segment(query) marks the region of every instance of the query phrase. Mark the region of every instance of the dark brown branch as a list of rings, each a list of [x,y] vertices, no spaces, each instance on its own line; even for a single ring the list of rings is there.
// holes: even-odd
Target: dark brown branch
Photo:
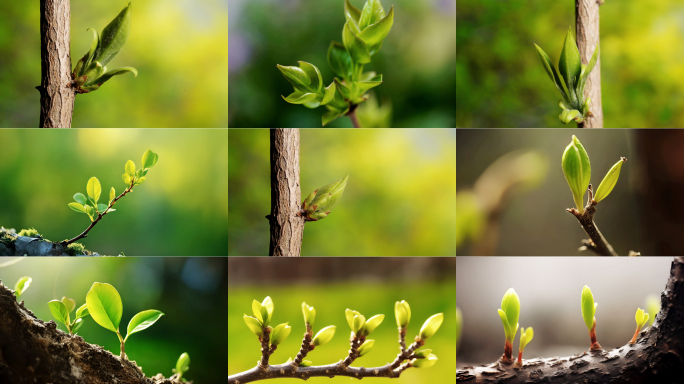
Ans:
[[[590,240],[583,240],[584,247],[601,256],[619,256],[615,252],[612,247],[603,236],[597,227],[593,220],[598,202],[593,199],[593,193],[591,183],[588,188],[588,201],[583,213],[579,213],[578,209],[572,208],[565,209],[574,215],[578,220],[580,224],[590,238]]]
[[[300,146],[300,135],[298,129],[279,129],[270,130],[271,176],[271,213],[267,217],[270,223],[270,237],[269,256],[291,256],[296,257],[300,256],[305,222],[304,218],[299,216],[301,201],[300,172],[299,160]]]
[[[97,218],[93,221],[91,223],[86,229],[86,230],[76,237],[72,239],[63,241],[59,243],[65,246],[77,241],[82,238],[87,237],[87,233],[98,223],[103,216],[110,212],[110,208],[121,198],[131,191],[135,185],[135,179],[133,179],[130,186],[121,194],[114,199],[104,212],[98,213]]]
[[[261,347],[262,357],[258,365],[262,368],[268,368],[270,355],[271,355],[277,346],[273,346],[273,348],[269,348],[269,335],[270,331],[267,327],[262,328],[263,334],[260,340],[262,348]]]
[[[661,294],[661,308],[651,327],[641,332],[636,344],[628,344],[610,351],[590,351],[569,357],[525,360],[522,368],[517,369],[513,366],[497,362],[479,367],[467,367],[457,370],[457,382],[470,384],[483,383],[493,384],[500,383],[513,384],[534,383],[562,384],[569,383],[623,383],[642,384],[679,382],[672,378],[679,378],[684,361],[684,258],[678,256],[672,263],[669,277],[665,289]]]
[[[602,2],[595,0],[575,0],[576,16],[576,38],[581,58],[581,64],[587,65],[599,42],[599,7]],[[577,125],[581,128],[603,128],[603,115],[601,93],[601,67],[600,50],[599,56],[595,65],[588,78],[584,91],[584,96],[591,98],[590,113],[583,122]]]
[[[416,349],[424,345],[424,341],[417,337],[416,336],[415,342],[411,344],[411,345],[407,350],[403,350],[399,353],[395,359],[389,366],[394,369],[400,366],[401,362],[412,356]]]
[[[75,92],[71,86],[70,31],[70,0],[40,0],[41,53],[41,85],[36,87],[41,95],[40,128],[70,128],[71,124],[75,97]]]
[[[350,349],[347,357],[344,359],[343,364],[347,366],[351,365],[355,359],[359,357],[359,353],[358,350],[361,345],[365,342],[365,337],[358,338],[355,334],[350,340]]]
[[[306,332],[303,339],[300,350],[295,359],[294,358],[294,363],[297,367],[301,363],[311,349],[310,350],[313,334],[312,329],[309,323],[306,323]]]
[[[31,311],[24,307],[24,301],[17,302],[14,292],[0,282],[0,383],[6,384],[25,383],[96,384],[172,384],[180,383],[178,379],[165,378],[160,374],[149,378],[144,375],[142,369],[133,361],[121,359],[99,346],[86,343],[82,337],[66,333],[58,329],[55,321],[44,322],[36,317]]]

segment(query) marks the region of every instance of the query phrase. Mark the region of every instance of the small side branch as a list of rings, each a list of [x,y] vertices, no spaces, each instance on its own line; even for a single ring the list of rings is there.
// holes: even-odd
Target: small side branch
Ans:
[[[619,256],[601,233],[593,220],[596,210],[597,201],[593,200],[593,195],[592,186],[589,184],[588,191],[588,201],[584,211],[581,215],[578,210],[574,208],[565,209],[574,215],[577,219],[582,227],[590,238],[589,240],[583,240],[583,249],[588,249],[601,256]]]
[[[356,114],[356,109],[358,105],[352,105],[349,112],[348,111],[347,115],[350,119],[354,128],[361,128],[358,118]]]
[[[306,332],[303,339],[300,350],[295,359],[294,360],[294,365],[297,366],[302,363],[303,360],[311,349],[311,343],[313,335],[312,329],[310,324],[306,322]]]
[[[359,357],[358,349],[365,340],[365,338],[360,338],[355,335],[349,340],[351,347],[349,351],[348,356],[344,359],[343,364],[347,366],[351,365],[355,359]]]

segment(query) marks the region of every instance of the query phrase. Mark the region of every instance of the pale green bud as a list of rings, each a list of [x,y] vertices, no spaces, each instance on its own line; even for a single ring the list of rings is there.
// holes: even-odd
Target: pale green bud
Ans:
[[[363,356],[369,352],[372,348],[374,344],[374,340],[370,339],[364,342],[358,350],[359,356],[359,357]]]
[[[644,312],[645,311],[639,308],[638,308],[636,312],[635,318],[637,325],[637,329],[641,329],[648,321],[649,317],[649,314]]]
[[[345,311],[345,316],[349,326],[352,330],[354,328],[353,324],[355,315],[356,316],[361,314],[357,311],[352,310],[347,308]]]
[[[346,177],[335,182],[318,189],[309,195],[302,204],[302,208],[305,212],[307,221],[316,221],[326,217],[332,212],[332,210],[339,202],[346,186],[349,174]]]
[[[420,350],[414,353],[415,356],[419,358],[426,358],[431,354],[432,350],[433,349],[422,349],[424,350]]]
[[[291,331],[291,327],[286,323],[282,323],[275,327],[272,333],[271,342],[272,345],[278,345],[282,343],[289,335]]]
[[[580,111],[573,109],[564,109],[560,115],[559,114],[559,119],[565,124],[567,124],[572,121],[574,120],[577,122],[582,122],[583,120],[582,116]]]
[[[304,367],[309,367],[313,365],[312,361],[307,360],[303,360],[299,365],[299,366]]]
[[[395,302],[395,316],[398,327],[407,328],[410,321],[411,313],[410,306],[405,300]]]
[[[353,320],[353,324],[352,331],[358,335],[359,335],[363,332],[364,326],[366,322],[365,317],[362,315],[356,315]]]
[[[274,307],[271,298],[267,296],[261,304],[257,300],[253,300],[252,307],[255,318],[259,320],[264,326],[268,326],[273,313],[273,309]]]
[[[505,294],[502,300],[501,307],[498,311],[504,327],[506,338],[511,344],[517,333],[520,308],[520,303],[518,295],[512,287]]]
[[[329,326],[320,330],[314,337],[312,342],[314,346],[319,346],[325,344],[331,340],[335,334],[336,326]]]
[[[260,338],[263,336],[262,324],[261,323],[257,318],[252,317],[245,314],[243,318],[246,324],[251,331]]]
[[[581,303],[582,315],[586,325],[589,331],[593,328],[595,313],[597,305],[594,301],[593,295],[589,287],[585,285],[582,291],[581,299]]]
[[[415,359],[411,360],[411,365],[417,368],[427,368],[432,366],[437,362],[438,358],[434,354],[430,354],[427,358],[421,359]]]
[[[420,339],[424,340],[434,335],[441,325],[443,321],[443,313],[439,313],[434,315],[427,319],[421,328],[419,335],[420,335]]]
[[[385,316],[382,314],[378,315],[376,315],[367,320],[364,327],[362,334],[362,336],[367,336],[372,332],[381,324],[384,319]]]
[[[628,159],[622,157],[608,172],[604,178],[601,182],[594,196],[594,200],[597,202],[601,201],[611,193],[618,180],[622,164]]]
[[[570,187],[577,209],[581,214],[584,211],[583,196],[589,185],[591,173],[591,169],[588,155],[579,141],[573,134],[571,143],[566,148],[562,157],[562,168],[566,179]]]
[[[534,328],[530,327],[526,329],[525,328],[521,328],[520,346],[520,350],[523,351],[526,345],[532,340],[534,335],[533,329]]]
[[[304,301],[302,304],[302,309],[305,322],[312,326],[314,325],[315,315],[316,317],[316,311],[314,307],[307,305]]]

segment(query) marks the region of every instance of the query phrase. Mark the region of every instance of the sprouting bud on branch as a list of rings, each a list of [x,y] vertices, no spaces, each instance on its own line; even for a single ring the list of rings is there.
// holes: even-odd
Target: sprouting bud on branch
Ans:
[[[439,313],[434,315],[427,319],[421,328],[419,335],[421,340],[425,340],[433,336],[437,331],[440,327],[443,321],[443,313]]]
[[[317,347],[318,346],[328,343],[332,339],[334,335],[336,330],[336,326],[332,325],[324,328],[319,331],[314,337],[312,341],[313,345]]]
[[[587,153],[582,145],[574,134],[571,142],[566,148],[562,157],[562,168],[566,179],[573,195],[573,199],[580,214],[584,211],[583,196],[590,182],[591,168],[589,158]]]
[[[398,327],[403,328],[403,329],[407,328],[410,321],[411,313],[410,306],[405,300],[395,302],[395,314],[396,320]]]
[[[316,221],[324,218],[328,216],[339,202],[345,189],[349,175],[346,176],[338,181],[324,186],[314,191],[306,198],[302,204],[303,215],[305,216],[305,221]]]
[[[302,304],[302,309],[305,323],[309,324],[309,325],[313,327],[316,314],[316,311],[314,307],[307,305],[304,301]]]

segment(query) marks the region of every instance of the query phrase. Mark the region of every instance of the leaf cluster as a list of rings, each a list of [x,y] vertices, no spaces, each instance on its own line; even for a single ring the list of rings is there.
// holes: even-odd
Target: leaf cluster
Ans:
[[[86,304],[84,304],[76,310],[75,318],[71,321],[70,314],[74,309],[77,302],[73,299],[64,297],[60,300],[53,300],[47,303],[53,316],[57,320],[64,324],[70,334],[74,334],[82,326],[84,317],[90,314]]]
[[[370,89],[382,84],[383,78],[374,72],[363,72],[363,68],[380,49],[393,24],[394,17],[393,6],[387,14],[379,0],[367,0],[362,10],[355,7],[347,0],[344,9],[346,21],[342,33],[342,43],[333,40],[328,50],[327,59],[336,76],[331,84],[325,87],[320,71],[315,65],[299,60],[299,66],[277,66],[283,75],[294,87],[294,92],[287,97],[283,96],[284,100],[293,104],[301,104],[308,108],[316,108],[324,104],[328,110],[322,117],[322,126],[326,125],[337,118],[350,112],[369,97],[366,92]]]

